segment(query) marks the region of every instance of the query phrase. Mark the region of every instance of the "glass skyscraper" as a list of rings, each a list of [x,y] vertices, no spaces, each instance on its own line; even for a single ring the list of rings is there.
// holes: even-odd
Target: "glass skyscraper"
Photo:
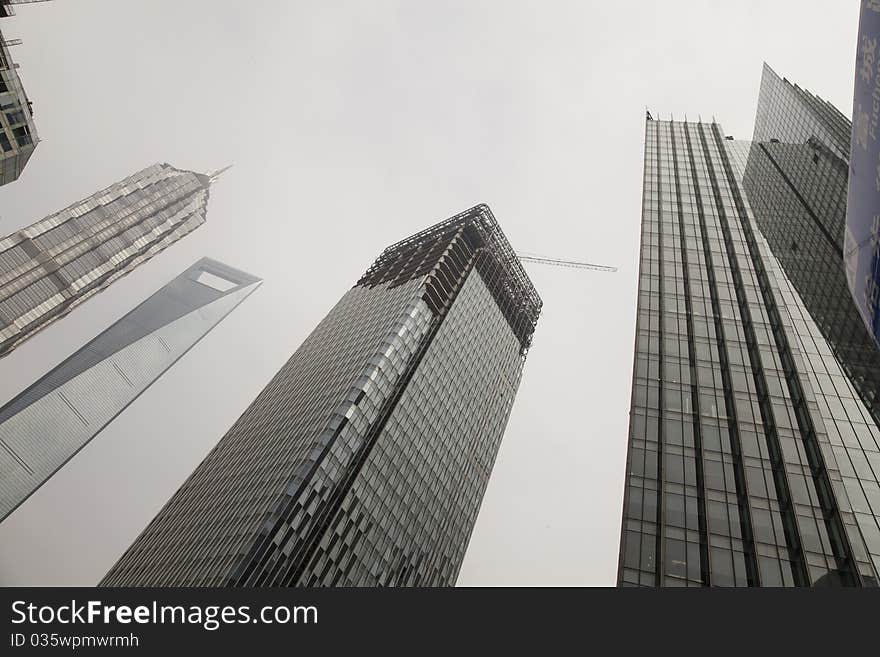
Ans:
[[[239,304],[259,286],[260,280],[216,261],[201,259],[0,409],[0,521],[9,514],[83,447]]]
[[[178,169],[166,164],[156,164],[0,240],[0,358],[32,335],[204,223],[209,195],[210,176]]]
[[[542,302],[488,207],[482,204],[387,248],[328,314],[103,579],[102,584],[147,586],[454,585],[512,406]]]
[[[718,124],[647,120],[638,311],[624,507],[618,580],[621,585],[666,586],[876,586],[880,563],[880,436],[859,370],[870,363],[846,344],[862,324],[857,315],[852,325],[844,305],[824,287],[842,285],[840,294],[849,300],[841,256],[828,256],[836,229],[842,242],[841,191],[845,205],[847,120],[824,101],[784,81],[765,66],[754,142],[739,142],[725,136]]]
[[[784,269],[876,422],[880,422],[880,354],[851,297],[844,261],[845,229],[851,122],[831,105],[779,76],[765,64],[753,141],[744,177],[744,185],[760,229]]]

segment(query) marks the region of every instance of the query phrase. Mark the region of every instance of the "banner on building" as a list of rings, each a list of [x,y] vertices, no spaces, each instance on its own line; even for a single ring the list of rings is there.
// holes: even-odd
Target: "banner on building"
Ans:
[[[876,341],[880,343],[880,259],[880,158],[880,127],[877,122],[880,117],[880,0],[863,0],[860,15],[855,75],[849,181],[844,252],[845,267],[850,290],[866,325]]]

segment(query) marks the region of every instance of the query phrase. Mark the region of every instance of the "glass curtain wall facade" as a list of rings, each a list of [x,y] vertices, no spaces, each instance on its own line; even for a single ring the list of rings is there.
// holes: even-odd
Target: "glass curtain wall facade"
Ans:
[[[875,585],[879,564],[876,520],[880,512],[864,495],[856,502],[847,494],[854,481],[854,461],[866,462],[865,449],[841,438],[839,423],[854,434],[859,424],[836,408],[861,406],[853,387],[846,383],[828,345],[764,240],[741,184],[752,146],[725,138],[718,124],[647,120],[646,129],[642,237],[635,363],[618,583],[625,586],[770,586]],[[836,385],[819,388],[827,380]]]
[[[5,518],[93,438],[239,304],[259,286],[261,280],[206,257],[193,265],[0,409],[0,521]]]
[[[104,585],[169,586],[355,586],[454,585],[510,413],[541,306],[540,299],[488,207],[480,205],[389,247],[334,307],[100,583]]]
[[[5,355],[32,335],[204,223],[211,180],[209,176],[175,168],[167,164],[155,164],[63,210],[41,220],[0,240],[0,357]]]
[[[769,66],[764,65],[754,134],[743,183],[762,233],[874,419],[880,423],[880,354],[851,297],[844,261],[845,227],[851,122],[830,104],[777,75]]]
[[[38,138],[34,122],[32,105],[26,94],[2,32],[0,32],[0,186],[13,182],[19,178],[36,147]]]

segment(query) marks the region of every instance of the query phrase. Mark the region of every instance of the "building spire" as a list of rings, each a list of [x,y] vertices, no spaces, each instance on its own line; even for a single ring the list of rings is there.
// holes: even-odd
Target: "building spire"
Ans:
[[[227,166],[217,170],[209,174],[208,173],[209,182],[212,183],[216,181],[220,176],[222,174],[226,171],[232,167],[232,165],[227,165]]]

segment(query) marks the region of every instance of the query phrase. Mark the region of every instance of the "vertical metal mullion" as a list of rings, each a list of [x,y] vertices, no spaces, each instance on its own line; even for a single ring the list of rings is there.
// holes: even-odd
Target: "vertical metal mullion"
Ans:
[[[685,125],[684,133],[694,186],[701,237],[709,285],[724,396],[727,413],[728,434],[731,446],[734,475],[744,553],[748,583],[758,587],[760,583],[748,495],[748,488],[741,457],[738,419],[733,388],[731,380],[726,338],[720,306],[717,284],[708,236],[708,227],[700,193],[700,187],[690,134]],[[728,250],[728,256],[731,261],[731,268],[735,268],[735,255]],[[716,196],[716,206],[719,201]]]
[[[680,237],[679,241],[682,263],[686,317],[691,396],[692,400],[692,416],[698,497],[698,523],[700,539],[701,576],[704,586],[711,586],[711,571],[708,544],[708,534],[702,441],[700,422],[700,409],[696,363],[695,336],[693,321],[692,304],[685,228],[679,171],[678,155],[674,132],[674,124],[670,123],[670,127],[676,200]]]
[[[658,388],[657,481],[657,499],[655,545],[656,587],[662,586],[665,569],[665,552],[663,543],[665,520],[665,505],[663,480],[665,469],[664,445],[663,382],[662,372],[664,345],[663,314],[664,307],[663,296],[664,292],[663,251],[664,246],[662,220],[663,202],[662,179],[661,175],[662,163],[660,144],[660,123],[655,130],[655,149],[658,197],[658,206],[656,216],[658,241],[657,248],[659,288],[658,293]]]
[[[809,585],[809,577],[800,540],[800,531],[792,500],[787,474],[772,407],[767,396],[768,388],[752,319],[732,238],[714,172],[709,161],[709,153],[701,125],[698,131],[719,215],[723,238],[730,262],[735,291],[758,397],[778,502],[783,520],[783,527],[795,584],[801,586]]]
[[[786,381],[808,462],[834,555],[842,564],[843,578],[856,585],[862,584],[853,551],[834,496],[824,457],[819,446],[812,418],[806,405],[805,395],[793,359],[788,339],[784,331],[765,267],[737,186],[730,165],[723,147],[717,125],[713,129],[713,137],[718,146],[725,175],[730,185],[739,220],[754,266],[764,304],[767,309],[773,335],[784,371]],[[806,565],[802,563],[807,586],[810,582]],[[701,133],[702,146],[707,149],[705,134]],[[780,465],[785,471],[780,449]],[[803,552],[801,548],[798,553],[803,561]],[[726,225],[727,219],[722,217]],[[753,330],[750,322],[748,327]]]

